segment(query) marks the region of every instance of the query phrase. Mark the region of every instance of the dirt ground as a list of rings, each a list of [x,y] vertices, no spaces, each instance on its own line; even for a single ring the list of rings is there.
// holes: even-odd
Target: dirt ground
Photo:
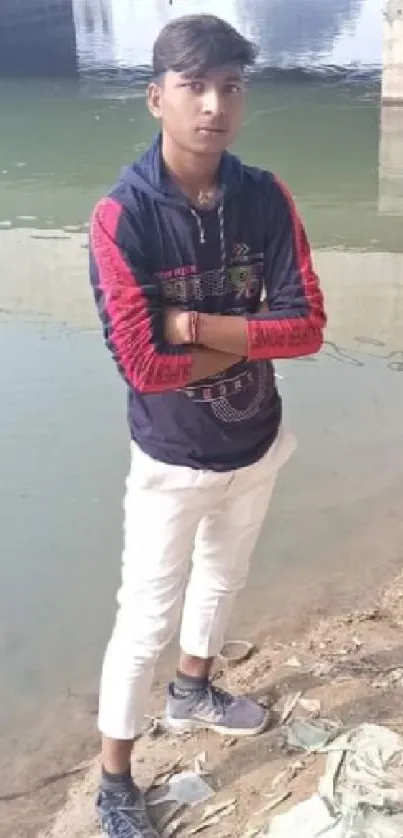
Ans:
[[[290,718],[305,717],[311,713],[349,725],[364,722],[377,722],[403,733],[403,648],[401,631],[403,624],[403,573],[383,593],[370,609],[341,617],[321,620],[317,626],[299,640],[285,644],[271,638],[246,662],[217,672],[218,683],[230,689],[251,694],[271,708],[274,722],[268,732],[255,739],[221,739],[211,733],[176,737],[163,732],[148,734],[139,742],[136,753],[136,777],[146,789],[162,773],[194,767],[196,758],[200,756],[207,774],[205,778],[214,789],[215,795],[208,803],[180,812],[181,826],[177,834],[190,835],[201,823],[206,807],[231,804],[214,825],[202,831],[218,838],[236,837],[254,833],[254,828],[269,822],[272,813],[256,814],[267,805],[269,793],[279,797],[287,793],[287,800],[275,807],[274,814],[279,813],[312,793],[324,768],[324,756],[287,752],[283,729],[279,722],[286,706],[291,707],[298,693],[304,699],[316,699],[313,705],[296,702]],[[99,832],[95,821],[93,804],[99,773],[99,763],[97,758],[81,771],[70,789],[67,801],[50,827],[40,834],[40,838],[97,838]],[[153,809],[165,818],[167,810]]]

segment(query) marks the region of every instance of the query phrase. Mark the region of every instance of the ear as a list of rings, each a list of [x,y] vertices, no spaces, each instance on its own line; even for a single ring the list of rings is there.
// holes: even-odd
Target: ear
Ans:
[[[162,88],[160,84],[154,81],[148,86],[146,98],[148,108],[150,112],[155,119],[160,119],[162,115],[162,105],[161,101],[162,93]]]

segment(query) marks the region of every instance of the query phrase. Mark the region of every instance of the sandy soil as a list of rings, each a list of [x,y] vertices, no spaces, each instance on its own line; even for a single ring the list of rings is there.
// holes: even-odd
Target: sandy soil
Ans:
[[[288,699],[297,693],[320,702],[320,716],[350,724],[373,720],[403,733],[402,697],[403,693],[403,654],[401,634],[403,623],[403,574],[387,587],[370,609],[336,618],[323,619],[298,641],[283,644],[270,637],[249,661],[217,673],[218,681],[232,689],[254,695],[272,708],[275,722],[267,733],[255,739],[222,739],[210,734],[199,734],[189,737],[173,737],[164,733],[145,736],[137,747],[136,775],[143,786],[148,787],[157,775],[178,766],[193,767],[196,756],[204,752],[209,773],[208,779],[216,792],[212,805],[236,800],[232,811],[204,833],[220,838],[243,836],[250,826],[266,822],[271,815],[254,815],[267,804],[266,796],[274,787],[278,793],[289,792],[290,798],[276,809],[276,813],[304,798],[312,792],[323,769],[323,756],[288,753],[278,720]],[[93,804],[99,773],[99,762],[96,758],[79,776],[70,788],[67,801],[49,828],[41,832],[40,838],[96,838],[99,833],[94,817]],[[189,835],[192,828],[200,824],[206,804],[186,811],[182,815],[182,834]],[[292,718],[307,715],[308,710],[297,703]],[[8,835],[18,834],[12,828]],[[279,773],[283,778],[276,784]]]

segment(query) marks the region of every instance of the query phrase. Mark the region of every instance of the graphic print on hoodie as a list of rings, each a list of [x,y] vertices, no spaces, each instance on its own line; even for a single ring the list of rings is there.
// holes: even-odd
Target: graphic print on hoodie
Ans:
[[[311,354],[320,350],[326,318],[318,279],[313,268],[306,235],[288,191],[270,173],[243,165],[234,155],[224,153],[219,170],[220,197],[215,208],[197,212],[169,178],[162,159],[159,137],[138,163],[126,169],[111,192],[97,204],[92,217],[90,239],[90,274],[105,340],[129,388],[128,412],[131,435],[143,451],[160,462],[222,472],[250,465],[262,457],[276,438],[281,420],[281,402],[275,383],[273,360]],[[247,316],[248,357],[226,371],[191,385],[192,359],[190,346],[170,346],[164,338],[164,309],[169,305],[205,313]],[[269,312],[258,313],[263,290],[266,294]]]

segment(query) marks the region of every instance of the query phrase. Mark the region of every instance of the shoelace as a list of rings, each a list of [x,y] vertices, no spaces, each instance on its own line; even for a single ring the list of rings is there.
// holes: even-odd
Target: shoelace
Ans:
[[[109,834],[119,836],[119,838],[132,838],[133,832],[133,827],[145,838],[154,838],[155,832],[151,826],[145,811],[139,806],[134,805],[128,806],[122,805],[122,810],[117,809],[112,809],[104,815],[104,825],[107,829]]]
[[[207,688],[207,693],[212,704],[214,708],[224,712],[226,708],[227,708],[233,704],[233,697],[229,693],[213,684],[209,684]]]

